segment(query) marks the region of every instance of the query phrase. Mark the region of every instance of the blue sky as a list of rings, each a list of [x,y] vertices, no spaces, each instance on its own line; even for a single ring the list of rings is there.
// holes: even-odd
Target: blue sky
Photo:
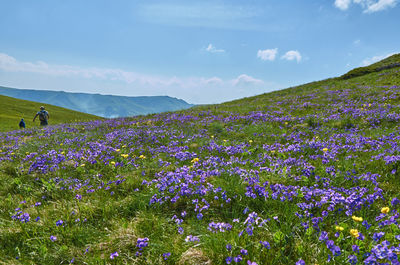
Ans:
[[[12,0],[0,0],[0,82],[1,86],[134,96],[167,95],[183,99],[191,103],[217,103],[340,75],[353,68],[371,63],[391,54],[400,52],[400,5],[398,0],[238,0],[193,1],[145,0],[141,1],[119,0],[112,1],[78,0],[61,1],[55,0]]]

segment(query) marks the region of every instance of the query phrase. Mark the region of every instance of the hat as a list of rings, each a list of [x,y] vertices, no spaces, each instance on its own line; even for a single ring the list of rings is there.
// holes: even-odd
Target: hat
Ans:
[[[40,109],[43,110],[46,108],[43,106],[41,106]]]

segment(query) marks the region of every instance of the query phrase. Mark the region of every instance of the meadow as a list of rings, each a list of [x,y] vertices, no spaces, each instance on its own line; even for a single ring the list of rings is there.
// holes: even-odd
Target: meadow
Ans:
[[[200,106],[184,111],[137,117],[65,124],[0,133],[0,263],[9,264],[297,264],[400,264],[400,167],[400,67],[392,67],[347,78],[335,78],[218,105]]]
[[[18,125],[21,119],[24,118],[26,124],[26,128],[30,129],[39,126],[40,122],[38,117],[35,122],[32,122],[34,115],[40,110],[40,106],[45,106],[50,114],[49,124],[61,124],[79,121],[88,121],[102,119],[102,117],[97,116],[68,109],[48,104],[14,98],[6,96],[0,95],[0,104],[1,108],[0,119],[0,132],[9,131],[19,129]]]

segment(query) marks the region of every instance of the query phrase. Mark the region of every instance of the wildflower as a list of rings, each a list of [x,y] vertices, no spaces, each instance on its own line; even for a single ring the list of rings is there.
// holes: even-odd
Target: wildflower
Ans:
[[[359,236],[359,233],[357,229],[350,229],[350,232],[351,236],[355,237],[356,238],[360,237]]]
[[[59,220],[56,222],[56,226],[60,226],[63,225],[64,221],[63,223],[63,220]]]
[[[194,158],[191,160],[191,164],[192,162],[193,164],[198,162],[199,160],[199,158]]]
[[[360,249],[358,245],[352,245],[352,249],[355,253],[359,253]]]
[[[238,263],[242,261],[242,257],[239,255],[236,257],[234,257],[234,261],[237,263]]]
[[[170,257],[171,253],[169,252],[165,253],[162,254],[162,255],[164,259],[165,260],[166,260]]]
[[[345,229],[341,226],[335,226],[335,229],[338,231],[342,231]]]
[[[120,149],[117,149],[114,151],[119,152],[120,152]]]
[[[328,148],[323,148],[322,150],[323,152],[327,152],[328,150]]]
[[[390,208],[388,207],[384,207],[381,209],[381,213],[386,214],[390,211]]]
[[[253,143],[253,140],[249,140],[249,143]]]
[[[299,259],[296,263],[296,265],[305,265],[305,261],[301,259]]]
[[[259,241],[260,244],[265,248],[270,249],[270,243],[267,241]]]
[[[119,256],[118,252],[113,252],[115,253],[111,253],[110,258],[110,259],[114,259],[114,258]]]
[[[231,256],[228,256],[225,261],[226,261],[226,264],[231,264],[231,263],[233,259]]]
[[[79,166],[81,167],[85,167],[85,164],[84,163]]]
[[[140,155],[139,158],[141,159],[145,159],[147,157],[143,155]]]
[[[110,162],[111,165],[115,165],[116,163],[113,161]]]
[[[138,237],[136,246],[141,250],[145,247],[147,247],[148,246],[149,238],[145,237],[147,238],[139,238]]]
[[[354,221],[358,222],[362,222],[363,220],[363,218],[362,217],[358,217],[353,215],[352,218]]]
[[[121,154],[121,157],[126,158],[130,155],[128,154]]]
[[[349,263],[353,265],[357,263],[358,259],[357,261],[357,256],[353,255],[349,255],[348,257]]]
[[[57,237],[52,235],[51,234],[50,239],[51,241],[55,242],[57,239]]]
[[[226,248],[229,252],[230,250],[231,252],[232,246],[231,244],[227,244],[226,247]]]
[[[190,235],[189,235],[185,238],[185,242],[200,242],[200,241],[199,237]]]

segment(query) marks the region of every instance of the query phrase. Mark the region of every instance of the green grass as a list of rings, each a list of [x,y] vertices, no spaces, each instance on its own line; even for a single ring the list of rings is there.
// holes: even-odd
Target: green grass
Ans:
[[[392,210],[382,221],[400,211],[400,206],[391,205],[391,199],[400,195],[400,172],[391,173],[400,167],[399,162],[387,164],[382,160],[371,160],[376,154],[398,155],[399,126],[388,115],[374,116],[383,113],[400,113],[400,90],[391,86],[400,86],[400,67],[370,73],[348,79],[332,78],[258,96],[233,101],[218,105],[201,106],[179,112],[62,126],[43,130],[17,131],[0,139],[0,194],[0,264],[67,264],[75,257],[75,264],[224,264],[228,256],[237,256],[243,248],[249,251],[240,265],[249,260],[262,264],[294,264],[301,258],[309,264],[348,264],[347,256],[353,254],[352,245],[360,245],[359,264],[377,243],[372,239],[374,232],[385,232],[383,239],[398,244],[394,237],[400,233],[397,225],[380,225],[376,219],[385,205]],[[319,238],[320,234],[306,217],[300,219],[294,213],[303,214],[297,204],[319,201],[320,195],[310,198],[307,190],[312,188],[323,189],[328,186],[349,199],[348,190],[365,189],[367,196],[382,189],[378,199],[369,206],[365,206],[351,214],[364,218],[372,226],[369,230],[346,214],[338,203],[331,212],[326,204],[309,210],[313,217],[321,217],[324,210],[329,214],[320,224],[319,229],[329,232],[329,238],[341,248],[342,254],[333,258],[331,263],[327,261],[330,251]],[[174,195],[183,188],[180,174],[190,175],[189,189],[213,187],[212,191],[181,196],[176,202],[149,203],[154,194]],[[39,160],[50,166],[57,157],[65,157],[58,167],[43,174],[40,167],[28,173],[30,166]],[[247,234],[245,220],[252,211],[267,222],[264,226],[253,225],[253,235]],[[264,184],[270,196],[253,198],[244,194],[248,190]],[[273,187],[276,184],[295,190],[296,194],[285,199],[280,193],[273,199]],[[207,228],[210,222],[222,222],[232,224],[232,230],[216,233]],[[152,181],[164,180],[169,172],[173,176],[167,189],[162,192]],[[10,217],[20,210],[30,214],[31,220],[24,224]],[[143,249],[141,256],[136,256],[138,238],[149,237],[149,245]],[[349,230],[356,228],[366,236],[363,241],[350,237]],[[358,177],[367,172],[380,175],[376,183]],[[177,155],[185,152],[194,153],[198,161],[190,159],[180,160]],[[276,118],[268,121],[258,120],[253,111]],[[195,208],[208,205],[204,212],[200,221]],[[200,242],[185,242],[187,235],[199,236]],[[306,161],[298,166],[282,162],[293,159]],[[334,236],[337,224],[345,229],[338,237]],[[184,210],[186,214],[179,226],[172,216],[181,217]],[[307,165],[315,168],[308,177],[303,171]],[[269,241],[271,249],[263,248],[258,241]],[[337,171],[334,176],[326,171],[331,166]],[[162,253],[171,252],[168,260],[162,259]],[[111,260],[110,255],[116,251],[120,254],[117,258]],[[340,115],[337,119],[323,120],[331,115]],[[308,222],[311,228],[304,230],[303,222]],[[64,226],[55,225],[58,220],[64,220]],[[227,243],[232,245],[232,250],[226,250]],[[58,236],[53,243],[49,236]],[[263,172],[263,166],[272,170]],[[38,201],[41,205],[32,207]],[[178,227],[184,230],[181,235]]]
[[[88,121],[102,119],[104,118],[93,115],[75,111],[60,107],[41,103],[17,99],[10,97],[0,95],[0,104],[1,108],[0,119],[0,131],[7,131],[20,129],[18,125],[21,118],[24,118],[27,129],[39,126],[40,124],[39,118],[37,117],[34,124],[32,121],[40,106],[45,106],[50,115],[49,124],[50,125]]]

